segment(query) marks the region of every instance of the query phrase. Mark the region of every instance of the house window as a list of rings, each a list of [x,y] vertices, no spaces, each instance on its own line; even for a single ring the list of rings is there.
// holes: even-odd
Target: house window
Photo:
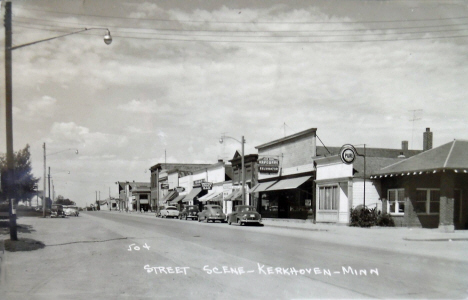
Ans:
[[[415,212],[423,214],[438,214],[440,209],[440,189],[417,189],[416,194],[416,204],[414,208]]]
[[[319,210],[338,210],[339,195],[339,191],[338,186],[325,186],[323,187],[319,187]]]
[[[388,192],[388,210],[390,214],[404,214],[404,204],[405,206],[404,197],[404,189],[389,189]]]

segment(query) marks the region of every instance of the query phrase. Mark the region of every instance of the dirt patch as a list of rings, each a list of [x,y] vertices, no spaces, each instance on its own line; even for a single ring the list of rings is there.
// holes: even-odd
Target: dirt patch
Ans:
[[[31,239],[23,238],[21,238],[16,241],[13,241],[9,239],[5,240],[4,241],[5,250],[10,252],[27,251],[32,251],[40,249],[42,249],[46,246],[42,242]]]

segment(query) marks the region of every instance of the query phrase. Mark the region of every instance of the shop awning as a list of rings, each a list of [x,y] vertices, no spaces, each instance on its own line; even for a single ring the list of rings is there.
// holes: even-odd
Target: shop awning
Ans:
[[[178,196],[178,192],[176,191],[171,191],[170,193],[166,195],[163,199],[163,202],[168,202],[172,200]]]
[[[223,199],[223,193],[221,192],[219,193],[210,199],[210,201],[222,201]]]
[[[179,203],[181,201],[187,196],[185,195],[180,195],[178,196],[169,203],[171,205],[175,205]]]
[[[266,191],[267,189],[276,183],[276,181],[268,181],[270,182],[265,182],[259,183],[252,188],[250,192],[250,193],[254,193]]]
[[[232,201],[237,199],[242,198],[242,192],[241,190],[237,190],[235,191],[227,196],[227,197],[224,198],[225,201]]]
[[[183,199],[183,202],[187,202],[191,201],[201,192],[201,188],[199,187],[195,188],[193,188],[187,196]]]
[[[203,196],[198,199],[199,201],[204,202],[208,200],[212,195],[212,193],[209,193]]]
[[[279,181],[273,185],[267,188],[266,191],[284,190],[289,189],[294,189],[298,187],[311,178],[311,176],[306,176],[302,177],[285,179]]]
[[[221,195],[221,201],[222,199],[222,192],[212,192],[214,193],[210,193],[200,198],[199,197],[199,201],[203,202],[210,201],[218,201],[216,200],[212,200],[215,198],[220,195]]]

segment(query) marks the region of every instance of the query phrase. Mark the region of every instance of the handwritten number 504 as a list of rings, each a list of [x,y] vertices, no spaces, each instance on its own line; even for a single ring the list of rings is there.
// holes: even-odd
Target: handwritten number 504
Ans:
[[[140,251],[140,247],[135,244],[132,244],[128,246],[128,248],[129,246],[128,251]],[[149,246],[145,243],[142,247],[148,250],[150,250],[150,246]]]

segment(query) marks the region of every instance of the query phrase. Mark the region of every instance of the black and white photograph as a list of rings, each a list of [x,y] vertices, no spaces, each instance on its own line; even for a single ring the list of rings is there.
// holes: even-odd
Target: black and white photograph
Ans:
[[[0,163],[0,300],[171,299],[468,299],[468,0],[17,0],[0,0],[2,27],[0,34]]]

